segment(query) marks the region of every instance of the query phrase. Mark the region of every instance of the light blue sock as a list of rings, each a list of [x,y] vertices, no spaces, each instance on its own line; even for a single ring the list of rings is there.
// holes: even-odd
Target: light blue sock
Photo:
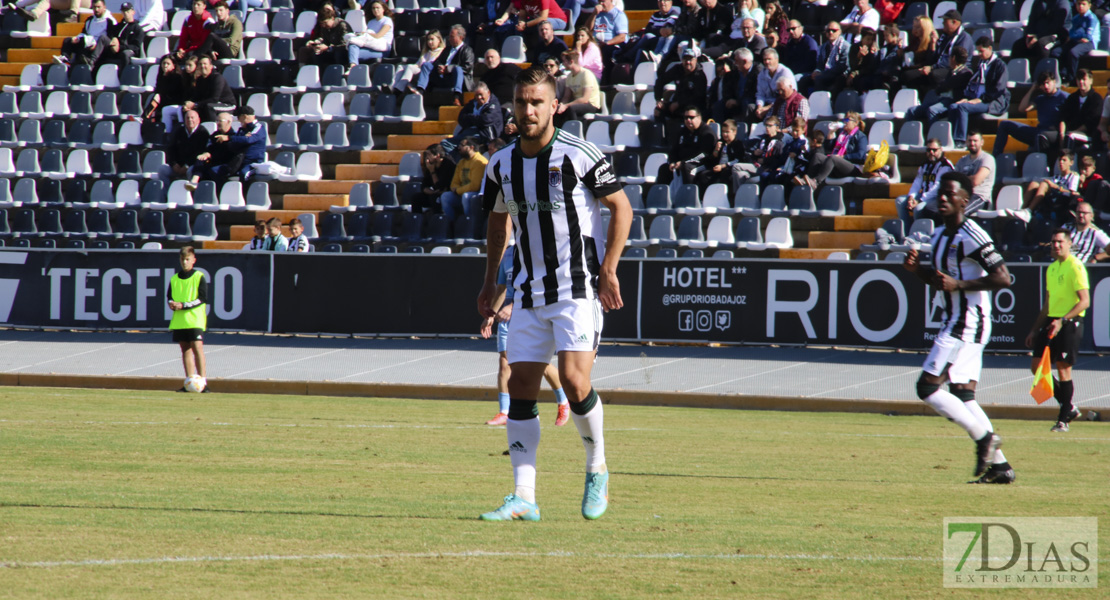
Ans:
[[[499,405],[499,409],[500,413],[508,414],[509,409],[510,399],[510,395],[507,393],[499,393],[498,398]]]
[[[559,388],[554,390],[557,400],[558,405],[563,405],[569,403],[566,395],[562,388]]]

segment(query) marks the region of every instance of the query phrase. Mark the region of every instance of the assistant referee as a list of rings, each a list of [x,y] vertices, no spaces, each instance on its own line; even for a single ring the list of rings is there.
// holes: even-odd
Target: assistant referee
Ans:
[[[1051,428],[1052,432],[1067,432],[1071,421],[1079,417],[1081,413],[1072,403],[1074,392],[1072,372],[1082,334],[1082,318],[1090,303],[1088,275],[1083,263],[1071,254],[1072,241],[1069,232],[1063,228],[1058,228],[1052,233],[1051,250],[1054,261],[1047,269],[1045,298],[1042,308],[1032,329],[1026,339],[1026,346],[1033,348],[1031,371],[1035,373],[1046,345],[1050,348],[1051,359],[1056,367],[1058,376],[1054,381],[1054,395],[1060,405],[1057,423]]]

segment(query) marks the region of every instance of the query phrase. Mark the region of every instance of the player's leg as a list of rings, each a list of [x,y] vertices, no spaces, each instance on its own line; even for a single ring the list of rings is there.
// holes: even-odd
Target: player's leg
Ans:
[[[543,375],[545,379],[555,394],[557,402],[557,416],[555,426],[563,426],[568,422],[570,413],[568,400],[558,375],[558,371],[554,365],[548,364]]]
[[[599,300],[594,299],[563,301],[556,319],[556,345],[559,351],[559,376],[569,401],[573,419],[586,451],[586,480],[582,508],[582,515],[589,519],[597,519],[606,511],[608,502],[608,479],[604,443],[604,413],[602,404],[591,382],[592,368],[599,342],[603,321]]]
[[[1012,483],[1015,478],[1013,470],[1000,449],[1001,438],[995,434],[993,425],[976,399],[977,382],[981,375],[983,344],[963,343],[958,348],[948,372],[950,393],[962,401],[966,409],[988,432],[986,439],[977,440],[977,471],[981,466],[985,471],[981,478],[971,483]]]
[[[1060,405],[1057,422],[1051,431],[1064,432],[1069,431],[1069,423],[1082,413],[1073,405],[1074,387],[1072,370],[1078,351],[1078,343],[1081,336],[1081,324],[1075,321],[1064,321],[1059,333],[1051,341],[1051,358],[1056,367],[1058,376],[1054,382],[1054,396]]]
[[[203,341],[200,339],[191,342],[191,348],[195,358],[196,368],[196,372],[201,378],[206,378],[206,361],[203,348]]]
[[[508,322],[498,322],[497,327],[497,346],[499,354],[499,367],[497,381],[499,412],[494,418],[486,422],[487,425],[496,426],[505,425],[508,417],[510,398],[508,383],[511,371],[507,355],[508,333]]]
[[[541,312],[548,307],[516,310],[509,324],[509,336],[513,342],[507,351],[511,371],[508,382],[510,401],[506,431],[513,471],[515,488],[514,493],[506,497],[503,505],[494,511],[480,515],[482,520],[539,520],[540,512],[535,502],[536,458],[540,437],[540,425],[538,415],[537,400],[543,374],[555,349],[551,323]]]
[[[190,341],[178,341],[182,354],[182,360],[186,378],[192,377],[197,373],[196,368],[195,355]]]
[[[940,387],[947,378],[954,383],[967,383],[970,379],[955,380],[951,371],[960,356],[959,350],[964,346],[964,342],[955,339],[943,331],[935,341],[917,383],[917,395],[939,414],[947,418],[963,428],[976,443],[976,453],[977,459],[975,477],[982,475],[988,467],[1000,441],[990,428],[981,423],[960,398]]]

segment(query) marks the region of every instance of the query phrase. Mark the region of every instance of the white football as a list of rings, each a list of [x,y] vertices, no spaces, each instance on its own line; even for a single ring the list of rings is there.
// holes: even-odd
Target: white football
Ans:
[[[206,379],[198,375],[194,375],[186,379],[184,383],[184,387],[188,392],[195,393],[202,393],[206,386]]]

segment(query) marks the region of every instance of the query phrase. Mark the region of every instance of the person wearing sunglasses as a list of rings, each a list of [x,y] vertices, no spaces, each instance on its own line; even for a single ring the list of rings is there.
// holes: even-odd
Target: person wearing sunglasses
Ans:
[[[940,140],[931,137],[926,143],[926,153],[925,162],[919,169],[907,195],[896,198],[896,206],[898,215],[908,226],[917,218],[921,218],[927,214],[936,215],[936,197],[941,176],[945,173],[954,169],[954,164],[945,156]]]
[[[835,21],[830,21],[824,30],[825,40],[818,52],[815,69],[799,81],[799,87],[807,96],[814,91],[827,91],[839,86],[848,70],[851,45],[841,34],[841,25]]]
[[[778,48],[781,62],[797,74],[809,74],[816,70],[819,51],[819,46],[814,38],[805,33],[803,25],[797,20],[791,20],[788,25],[787,36]]]

